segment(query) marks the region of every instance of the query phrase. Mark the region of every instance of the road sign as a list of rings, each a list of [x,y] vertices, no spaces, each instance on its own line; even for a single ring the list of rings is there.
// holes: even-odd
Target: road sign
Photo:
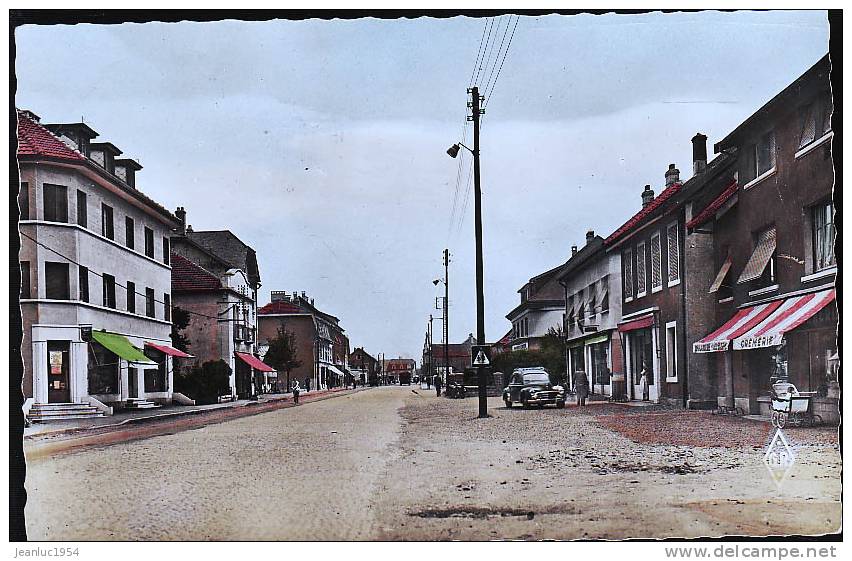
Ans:
[[[490,365],[490,346],[486,345],[473,345],[471,349],[472,366],[486,366]]]

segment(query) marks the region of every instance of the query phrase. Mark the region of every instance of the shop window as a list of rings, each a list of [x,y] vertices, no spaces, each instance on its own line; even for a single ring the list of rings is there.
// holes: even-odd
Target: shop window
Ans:
[[[88,365],[88,392],[92,395],[117,394],[119,385],[119,357],[98,343],[93,342],[88,345],[89,350]]]
[[[610,383],[609,356],[609,342],[601,342],[589,346],[590,352],[592,376],[593,384],[598,385],[607,385]]]
[[[87,196],[85,192],[77,189],[76,199],[77,211],[77,224],[83,228],[87,228],[88,224]]]
[[[103,281],[102,300],[103,306],[114,309],[116,308],[115,289],[115,280],[114,276],[107,274],[103,274],[102,277]]]
[[[25,299],[31,298],[31,289],[30,266],[30,261],[21,261],[20,264],[21,277],[20,298]]]
[[[125,244],[127,248],[131,249],[135,249],[135,224],[134,219],[129,216],[125,216]]]
[[[633,297],[633,263],[632,250],[628,249],[623,252],[622,257],[623,288],[623,292],[625,301],[630,301]]]
[[[146,316],[151,318],[155,318],[155,309],[154,288],[146,288]]]
[[[666,324],[665,333],[666,355],[666,371],[667,381],[677,381],[678,376],[677,367],[677,351],[676,328],[676,322],[671,322]]]
[[[646,295],[647,291],[646,282],[646,244],[643,242],[638,244],[636,250],[636,297],[639,298]]]
[[[79,297],[80,301],[85,302],[89,302],[89,272],[86,266],[78,265],[78,281]]]
[[[65,300],[70,300],[69,273],[69,267],[67,263],[49,262],[45,262],[45,296],[48,299]]]
[[[814,207],[812,220],[813,230],[812,234],[813,246],[813,253],[814,270],[819,271],[836,265],[836,259],[834,246],[836,231],[834,223],[833,203],[827,202]]]
[[[162,392],[167,391],[167,358],[165,354],[150,347],[146,346],[143,352],[150,359],[158,364],[158,368],[144,369],[144,389],[145,393]]]
[[[67,223],[68,221],[68,211],[67,188],[59,185],[43,184],[43,205],[44,203],[43,216],[45,221]]]
[[[101,234],[108,239],[114,240],[114,216],[113,207],[102,203],[102,223]]]
[[[136,313],[136,298],[135,283],[131,281],[127,281],[126,286],[126,295],[127,311],[132,313]]]
[[[144,231],[144,253],[147,257],[154,258],[154,243],[153,230],[145,226]]]

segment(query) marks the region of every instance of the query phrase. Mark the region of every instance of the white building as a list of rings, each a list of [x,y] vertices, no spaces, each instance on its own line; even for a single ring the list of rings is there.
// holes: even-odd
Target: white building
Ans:
[[[98,412],[82,405],[89,405],[109,414],[112,406],[148,406],[146,400],[165,402],[172,400],[171,356],[181,352],[171,348],[171,293],[170,236],[178,221],[174,215],[135,188],[135,173],[142,167],[133,160],[117,158],[122,152],[111,143],[93,143],[99,134],[83,123],[44,125],[32,112],[18,111],[18,157],[20,173],[21,307],[24,331],[23,345],[25,409],[34,420],[71,413],[90,414]]]

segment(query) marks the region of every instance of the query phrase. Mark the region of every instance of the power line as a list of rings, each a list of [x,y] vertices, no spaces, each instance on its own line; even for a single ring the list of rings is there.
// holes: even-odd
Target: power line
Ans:
[[[489,28],[488,35],[486,39],[485,49],[487,50],[493,28],[494,18],[490,18],[492,19],[488,22]],[[479,80],[480,74],[482,70],[482,64],[484,61],[485,55],[483,50],[483,55],[481,60],[479,62],[479,68],[477,72],[473,84],[477,83]]]
[[[474,75],[476,71],[477,65],[479,62],[480,54],[482,50],[483,44],[483,39],[484,41],[486,31],[488,27],[488,22],[486,19],[486,23],[483,30],[481,37],[476,59],[474,63],[473,68],[469,82],[469,87],[473,85]]]
[[[485,66],[485,72],[482,73],[482,78],[484,78],[489,66],[491,63],[491,59],[493,52],[493,47],[496,43],[496,39],[499,31],[501,20],[497,20],[497,32],[494,33],[494,38],[487,50],[488,51],[487,58],[488,56]],[[479,82],[479,77],[477,77],[477,82]],[[496,66],[496,60],[495,63]]]
[[[510,16],[507,23],[506,28],[504,29],[499,48],[493,65],[490,72],[483,91],[487,91],[495,70],[497,66],[497,61],[500,57],[506,37],[508,34],[509,28],[511,24],[511,16]],[[496,35],[495,37],[495,43],[496,41]]]
[[[517,27],[519,22],[520,16],[516,16],[515,24],[512,31],[510,38],[502,59],[496,76],[493,83],[491,85],[491,91],[486,93],[486,99],[485,103],[483,107],[486,107],[489,97],[489,96],[493,96],[493,92],[505,61],[515,33]]]
[[[23,232],[19,231],[19,234],[60,257],[80,267],[86,268],[87,272],[103,279],[104,274],[92,270],[73,259],[51,247],[35,239]],[[212,316],[177,307],[190,314],[214,320],[221,321],[218,316]],[[239,303],[235,303],[219,315],[225,315]],[[147,298],[147,294],[139,293],[134,290],[133,294]],[[119,283],[115,282],[116,285],[127,290],[127,286]],[[154,302],[166,305],[165,301],[158,300],[154,298]]]

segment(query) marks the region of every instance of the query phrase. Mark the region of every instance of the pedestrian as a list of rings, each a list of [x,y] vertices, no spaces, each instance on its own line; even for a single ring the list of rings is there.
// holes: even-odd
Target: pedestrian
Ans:
[[[642,401],[649,401],[649,382],[647,374],[647,370],[644,362],[643,361],[639,382],[642,389]]]
[[[584,371],[583,370],[575,371],[575,387],[577,402],[577,406],[585,406],[589,390],[588,380]]]
[[[299,404],[299,400],[300,388],[299,383],[298,381],[294,381],[293,394],[294,404]]]
[[[439,397],[441,396],[442,383],[440,375],[436,375],[435,378],[434,382],[434,386],[436,391],[436,396]]]
[[[310,392],[311,389],[310,384],[310,378],[306,378],[305,381],[305,390],[306,392]]]

